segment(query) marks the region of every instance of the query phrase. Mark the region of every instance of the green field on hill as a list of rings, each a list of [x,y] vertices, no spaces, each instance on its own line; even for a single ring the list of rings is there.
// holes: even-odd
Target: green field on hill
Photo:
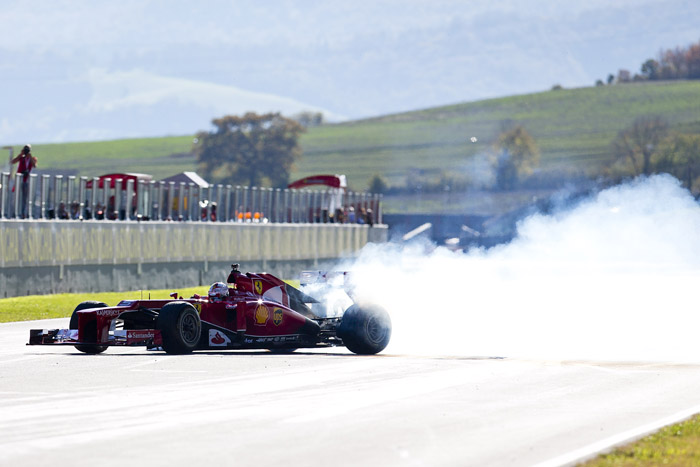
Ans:
[[[88,142],[53,144],[32,144],[33,152],[39,159],[38,170],[67,172],[82,176],[98,176],[106,173],[129,172],[147,173],[153,175],[155,179],[161,179],[180,172],[196,170],[196,162],[191,152],[193,136],[129,139],[95,142]],[[22,148],[16,148],[16,154]]]
[[[304,176],[315,172],[334,171],[342,167],[352,185],[363,189],[374,172],[384,174],[391,184],[402,184],[411,168],[427,171],[465,172],[471,158],[489,151],[504,121],[521,122],[532,135],[542,151],[541,169],[597,174],[610,159],[610,145],[617,132],[631,125],[635,118],[645,115],[660,115],[668,120],[672,128],[700,131],[700,81],[677,82],[645,83],[552,91],[534,94],[494,99],[443,107],[312,129],[303,139],[304,159],[298,164],[297,174]],[[477,137],[477,143],[470,143],[471,136]]]
[[[303,156],[292,173],[292,179],[317,173],[345,173],[352,190],[365,190],[374,173],[382,175],[394,186],[402,186],[410,174],[437,180],[442,173],[474,180],[474,167],[487,167],[487,156],[504,121],[520,122],[531,133],[541,150],[541,171],[596,176],[611,159],[610,145],[617,132],[631,125],[638,116],[660,115],[668,121],[672,129],[687,132],[700,132],[700,81],[669,81],[557,90],[532,94],[484,100],[311,128],[302,137]],[[39,169],[69,171],[88,176],[124,171],[151,173],[157,180],[185,170],[196,170],[196,162],[191,153],[193,135],[184,136],[119,140],[115,141],[37,145],[33,151],[40,158]]]

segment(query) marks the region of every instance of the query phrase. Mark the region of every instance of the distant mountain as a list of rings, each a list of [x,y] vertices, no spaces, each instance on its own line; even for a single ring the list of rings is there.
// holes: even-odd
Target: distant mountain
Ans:
[[[0,33],[0,143],[79,141],[192,133],[207,128],[212,118],[254,110],[260,112],[276,110],[289,114],[304,110],[322,111],[332,120],[351,119],[545,90],[558,83],[566,88],[588,86],[623,67],[637,72],[641,63],[661,49],[697,42],[700,2],[689,0],[588,0],[561,2],[557,0],[521,1],[384,0],[361,5],[347,1],[305,2],[210,1],[196,6],[184,1],[150,2],[89,3],[76,10],[72,4],[41,0],[3,6],[4,27]],[[63,12],[37,16],[36,11]]]

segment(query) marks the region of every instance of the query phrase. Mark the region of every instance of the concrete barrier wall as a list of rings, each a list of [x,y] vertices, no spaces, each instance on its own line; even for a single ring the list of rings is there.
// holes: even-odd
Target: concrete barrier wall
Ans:
[[[37,293],[111,291],[144,288],[186,287],[225,279],[231,263],[240,262],[243,270],[264,270],[291,278],[295,277],[299,268],[329,266],[341,258],[351,256],[369,242],[387,241],[387,226],[371,226],[352,224],[252,224],[216,223],[60,221],[9,221],[0,221],[0,298]]]

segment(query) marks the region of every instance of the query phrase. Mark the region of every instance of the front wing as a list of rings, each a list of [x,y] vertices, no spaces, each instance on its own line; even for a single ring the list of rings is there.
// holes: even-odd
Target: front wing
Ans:
[[[105,342],[82,342],[78,340],[78,330],[68,329],[32,329],[30,332],[30,337],[27,345],[82,345],[117,346],[137,346],[158,347],[162,345],[162,338],[159,330],[117,330],[110,332],[109,339]]]

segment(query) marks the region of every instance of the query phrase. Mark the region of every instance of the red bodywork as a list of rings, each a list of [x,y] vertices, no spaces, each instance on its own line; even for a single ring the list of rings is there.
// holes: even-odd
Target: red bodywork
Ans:
[[[318,185],[327,186],[333,188],[339,188],[344,190],[347,187],[345,175],[336,175],[323,174],[319,175],[313,175],[294,181],[288,185],[288,189],[298,189]]]
[[[166,304],[177,301],[190,303],[198,312],[201,323],[201,334],[195,350],[210,349],[266,348],[277,349],[343,345],[335,335],[335,328],[339,322],[339,318],[321,318],[314,316],[304,303],[315,303],[315,300],[270,274],[241,273],[235,268],[228,277],[229,296],[222,300],[216,300],[196,295],[188,299],[178,298],[176,293],[172,294],[173,298],[165,300],[124,300],[114,307],[91,308],[77,311],[77,329],[31,330],[29,345],[60,344],[83,346],[145,346],[155,348],[162,346],[162,332],[158,327],[158,314]]]
[[[128,180],[133,181],[133,197],[131,201],[131,207],[129,210],[125,205],[120,206],[120,210],[125,210],[122,214],[115,212],[115,196],[110,194],[106,208],[106,218],[113,220],[118,217],[123,218],[128,214],[133,215],[137,205],[140,194],[139,182],[152,182],[152,176],[147,174],[135,173],[114,173],[102,175],[97,179],[97,187],[100,189],[106,189],[111,193],[114,188],[119,186],[125,198],[128,187]],[[86,189],[91,190],[94,184],[94,180],[88,180],[86,183]],[[109,185],[105,187],[105,183],[106,179],[110,179]]]
[[[104,183],[105,179],[110,178],[110,184],[108,188],[114,189],[118,180],[121,181],[121,189],[126,191],[128,180],[132,180],[134,185],[134,189],[137,190],[138,182],[141,181],[149,182],[153,179],[151,175],[138,173],[114,173],[102,175],[98,178],[98,186],[100,189],[104,188]],[[91,189],[93,184],[93,180],[88,180],[86,183],[86,188]]]

